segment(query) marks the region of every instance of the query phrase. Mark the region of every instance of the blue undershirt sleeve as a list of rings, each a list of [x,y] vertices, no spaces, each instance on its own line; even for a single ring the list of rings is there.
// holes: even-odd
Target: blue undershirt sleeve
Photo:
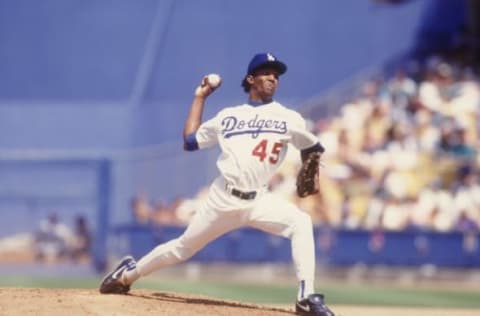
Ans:
[[[199,147],[198,143],[196,139],[196,134],[195,132],[188,135],[187,136],[184,141],[184,149],[187,151],[194,151],[199,149]]]

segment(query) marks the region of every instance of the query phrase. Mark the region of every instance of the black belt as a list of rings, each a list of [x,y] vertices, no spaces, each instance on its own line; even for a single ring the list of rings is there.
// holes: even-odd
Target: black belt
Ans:
[[[241,199],[246,200],[251,200],[255,199],[257,192],[255,191],[245,192],[238,190],[234,188],[231,188],[230,193],[231,191],[231,194]]]

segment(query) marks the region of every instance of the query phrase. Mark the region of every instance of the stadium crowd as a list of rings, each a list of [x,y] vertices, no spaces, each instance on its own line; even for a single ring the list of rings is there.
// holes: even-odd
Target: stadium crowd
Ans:
[[[410,229],[419,230],[477,232],[480,226],[480,196],[479,169],[480,157],[478,153],[479,137],[480,92],[479,83],[472,70],[434,56],[414,72],[399,69],[388,79],[377,78],[364,82],[362,90],[346,104],[341,107],[337,115],[308,122],[327,150],[322,157],[323,167],[320,171],[320,194],[301,199],[296,196],[295,183],[300,161],[298,151],[292,148],[279,172],[273,178],[269,185],[271,190],[284,195],[310,213],[315,224],[348,229],[357,229],[399,231]],[[138,196],[133,200],[132,207],[136,220],[141,223],[185,225],[206,195],[207,188],[203,188],[194,198],[178,198],[172,204],[159,203],[153,206],[145,196]]]
[[[31,231],[20,232],[0,238],[0,263],[29,263],[33,262],[51,264],[62,262],[68,262],[78,264],[90,263],[91,258],[91,254],[93,242],[93,235],[86,216],[79,214],[72,218],[74,225],[69,225],[60,218],[60,212],[56,211],[50,211],[47,215],[38,222],[37,226]]]

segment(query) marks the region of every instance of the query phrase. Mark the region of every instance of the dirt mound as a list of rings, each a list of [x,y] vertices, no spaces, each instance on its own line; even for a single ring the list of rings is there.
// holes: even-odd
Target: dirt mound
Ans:
[[[293,306],[283,308],[259,305],[226,300],[222,300],[195,295],[190,295],[134,289],[129,295],[100,295],[97,290],[67,289],[13,288],[0,288],[0,316],[54,316],[58,315],[75,316],[95,315],[102,316],[134,316],[139,315],[146,316],[150,315],[161,316],[166,315],[180,316],[219,315],[228,316],[243,315],[282,316],[294,315]],[[479,310],[471,309],[436,308],[417,307],[371,306],[355,306],[351,305],[343,306],[332,306],[337,316],[397,316],[412,315],[435,316],[466,316],[479,315]]]
[[[13,288],[0,288],[0,315],[17,316],[28,316],[32,315],[39,316],[66,315],[70,316],[79,315],[125,316],[138,315],[172,315],[176,316],[207,315],[267,315],[294,315],[293,310],[215,299],[207,297],[141,290],[135,290],[127,295],[100,295],[97,290],[67,289]]]

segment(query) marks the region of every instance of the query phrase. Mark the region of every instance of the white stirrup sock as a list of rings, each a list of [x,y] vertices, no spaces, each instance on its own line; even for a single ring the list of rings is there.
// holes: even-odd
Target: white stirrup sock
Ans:
[[[131,284],[140,278],[141,275],[140,274],[137,268],[137,267],[134,268],[128,271],[128,269],[123,271],[121,278],[121,282],[126,285],[130,285]]]
[[[298,292],[297,296],[297,300],[299,301],[303,299],[308,297],[310,294],[314,294],[314,290],[313,283],[312,281],[301,280],[299,284]]]

